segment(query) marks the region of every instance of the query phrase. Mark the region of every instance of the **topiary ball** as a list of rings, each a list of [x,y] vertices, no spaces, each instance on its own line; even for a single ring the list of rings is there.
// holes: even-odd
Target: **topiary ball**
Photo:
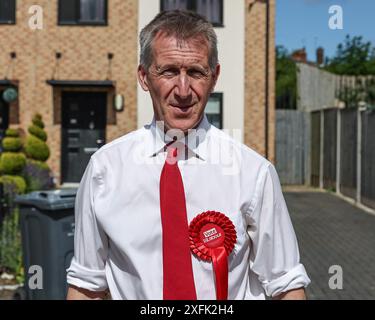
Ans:
[[[11,129],[7,129],[5,133],[5,136],[8,137],[19,137],[19,131],[16,129],[9,128]]]
[[[37,114],[33,117],[32,122],[33,124],[38,127],[43,129],[44,128],[44,124],[42,120],[42,116],[39,114]]]
[[[3,174],[14,175],[22,172],[23,169],[26,163],[26,158],[24,154],[23,153],[5,152],[1,154],[0,159],[0,170]]]
[[[45,161],[49,158],[50,154],[50,151],[47,145],[41,140],[31,135],[26,139],[25,148],[25,152],[27,156],[28,157],[32,159],[41,161]]]
[[[5,152],[10,151],[16,152],[20,150],[22,147],[22,142],[20,138],[16,137],[5,137],[2,141],[2,145]]]
[[[46,140],[47,142],[47,135],[45,131],[41,128],[40,127],[35,125],[31,125],[28,129],[28,132],[33,135],[45,142]]]

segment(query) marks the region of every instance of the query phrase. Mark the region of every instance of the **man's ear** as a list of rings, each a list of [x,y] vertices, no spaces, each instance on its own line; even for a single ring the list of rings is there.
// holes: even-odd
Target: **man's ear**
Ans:
[[[138,81],[140,85],[144,91],[149,91],[149,89],[147,81],[147,73],[143,66],[139,64],[137,72],[138,77]]]
[[[212,87],[211,92],[213,92],[215,87],[220,74],[221,67],[220,64],[217,64],[215,70],[214,74],[213,75],[213,83]]]

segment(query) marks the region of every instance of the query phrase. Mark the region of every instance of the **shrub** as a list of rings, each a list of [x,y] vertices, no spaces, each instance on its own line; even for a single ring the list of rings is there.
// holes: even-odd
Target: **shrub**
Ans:
[[[0,177],[0,181],[4,186],[4,193],[10,196],[17,194],[21,194],[25,192],[26,190],[26,183],[23,177],[19,176],[9,175],[4,175]]]
[[[50,154],[49,148],[48,147],[45,143],[45,142],[33,135],[31,135],[26,139],[25,148],[25,152],[27,157],[32,159],[41,161],[45,161],[49,158]]]
[[[9,128],[11,129],[7,129],[5,135],[8,137],[19,137],[19,133],[17,129],[15,129]]]
[[[26,159],[23,153],[18,152],[22,147],[22,142],[19,136],[18,130],[13,129],[9,129],[6,131],[6,135],[3,140],[3,144],[4,152],[0,156],[0,173],[10,175],[16,175],[21,173],[26,163]]]
[[[19,136],[18,130],[12,129],[8,129],[5,137],[2,142],[4,150],[0,157],[0,172],[5,175],[0,176],[0,183],[4,188],[4,197],[7,205],[3,219],[0,226],[0,269],[16,274],[16,278],[19,283],[23,282],[24,274],[22,264],[22,258],[21,241],[19,221],[19,211],[13,203],[14,198],[17,194],[24,193],[26,189],[26,183],[23,177],[16,175],[21,173],[26,163],[26,158],[24,154],[16,151],[22,150],[22,142]]]
[[[22,171],[26,163],[26,159],[25,155],[21,153],[9,152],[5,152],[1,154],[0,159],[0,171],[2,174],[13,175],[20,174]]]
[[[5,271],[12,273],[16,275],[16,279],[18,283],[23,283],[24,279],[24,275],[22,259],[22,255],[21,236],[19,220],[19,210],[16,206],[13,211],[5,216],[0,229],[0,267]]]
[[[50,157],[50,149],[46,143],[47,139],[47,134],[44,129],[44,124],[42,120],[42,116],[39,114],[35,114],[32,120],[32,125],[29,126],[28,131],[30,134],[26,139],[24,150],[28,159],[24,171],[24,176],[26,180],[28,192],[42,189],[46,190],[54,188],[53,178],[51,174],[51,171],[45,161]]]
[[[41,140],[45,142],[46,140],[47,142],[47,135],[45,131],[41,128],[35,125],[31,125],[28,129],[28,132],[33,135],[35,136]]]
[[[16,152],[20,150],[22,147],[22,142],[20,138],[16,137],[5,137],[2,141],[3,149],[6,151],[12,151]]]
[[[47,135],[43,128],[44,128],[44,124],[42,120],[42,116],[39,114],[35,114],[32,120],[32,125],[28,129],[30,136],[26,138],[25,150],[26,156],[31,159],[41,161],[46,161],[50,155],[50,151],[48,145],[44,142],[47,141]]]
[[[26,164],[24,168],[24,175],[27,185],[27,192],[39,190],[48,190],[54,188],[54,183],[51,171],[46,163],[30,159],[27,159]]]
[[[24,192],[26,188],[26,184],[22,177],[16,176],[0,176],[0,182],[4,187],[4,197],[7,205],[3,219],[0,225],[0,274],[3,270],[16,276],[16,281],[21,284],[24,280],[24,275],[22,259],[21,234],[19,220],[19,209],[14,204],[14,199],[17,194]]]
[[[32,123],[36,126],[42,129],[44,129],[44,124],[42,120],[42,116],[39,114],[35,114],[32,120]]]

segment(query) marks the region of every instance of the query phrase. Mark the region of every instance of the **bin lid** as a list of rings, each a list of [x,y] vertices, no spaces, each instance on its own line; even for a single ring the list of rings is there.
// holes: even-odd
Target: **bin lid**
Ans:
[[[28,206],[35,207],[42,210],[54,210],[69,209],[74,208],[75,200],[77,189],[75,188],[68,189],[63,189],[43,191],[35,191],[24,195],[20,195],[16,197],[15,202],[22,206]]]

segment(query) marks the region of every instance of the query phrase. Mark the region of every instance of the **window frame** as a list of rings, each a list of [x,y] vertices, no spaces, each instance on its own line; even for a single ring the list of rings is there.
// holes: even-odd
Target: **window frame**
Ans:
[[[224,125],[223,120],[223,92],[214,92],[212,93],[211,93],[207,102],[208,102],[210,98],[214,98],[219,100],[220,108],[219,106],[220,123],[220,127],[217,128],[219,129],[223,129]],[[206,111],[205,113],[206,117],[207,117]],[[206,110],[206,107],[205,108]]]
[[[220,5],[220,22],[214,22],[208,21],[216,28],[223,28],[224,26],[224,0],[218,0]],[[197,0],[190,0],[192,1],[188,1],[187,9],[186,10],[192,11],[196,13],[197,13]],[[164,0],[160,0],[160,12],[165,11],[164,8]]]
[[[12,1],[14,6],[14,10],[13,10],[11,19],[9,20],[1,20],[0,18],[0,25],[15,25],[16,23],[16,18],[17,4],[17,0],[10,0],[8,1]]]
[[[93,22],[95,21],[87,22],[83,22],[79,21],[80,17],[73,22],[69,21],[62,21],[61,18],[61,7],[63,0],[58,0],[58,26],[108,26],[108,4],[109,0],[103,0],[105,1],[104,6],[104,21],[102,22]],[[75,4],[76,8],[75,7],[76,13],[80,14],[80,1],[82,0],[75,0]]]
[[[3,93],[6,89],[7,88],[0,87],[0,110],[2,110],[2,112],[5,108],[7,110],[1,115],[0,116],[2,119],[2,121],[0,123],[0,131],[4,131],[9,128],[9,103],[5,102],[2,97]],[[1,141],[1,136],[0,139]],[[1,150],[1,145],[0,148]],[[5,125],[6,123],[6,127]]]

